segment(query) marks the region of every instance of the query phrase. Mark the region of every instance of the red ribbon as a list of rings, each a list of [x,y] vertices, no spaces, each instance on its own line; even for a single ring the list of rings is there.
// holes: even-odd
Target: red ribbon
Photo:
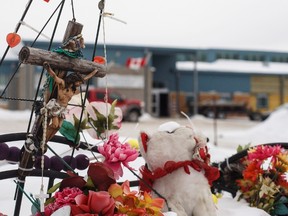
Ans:
[[[186,173],[190,175],[189,167],[191,167],[197,171],[199,172],[203,170],[205,172],[204,174],[208,181],[211,186],[212,182],[219,178],[220,174],[218,168],[210,166],[204,162],[194,159],[195,160],[187,161],[182,161],[178,162],[172,161],[167,161],[164,166],[164,168],[158,168],[153,172],[150,171],[146,166],[142,166],[140,169],[144,183],[140,180],[140,189],[143,191],[150,191],[153,186],[154,181],[167,175],[180,168],[183,168]],[[148,186],[144,184],[147,182]]]

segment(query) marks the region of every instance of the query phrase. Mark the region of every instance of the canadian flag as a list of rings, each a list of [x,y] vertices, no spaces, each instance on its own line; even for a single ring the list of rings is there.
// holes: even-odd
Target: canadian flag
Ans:
[[[135,70],[139,70],[141,67],[145,66],[147,62],[146,58],[138,57],[140,58],[128,58],[126,62],[126,66],[131,69]]]

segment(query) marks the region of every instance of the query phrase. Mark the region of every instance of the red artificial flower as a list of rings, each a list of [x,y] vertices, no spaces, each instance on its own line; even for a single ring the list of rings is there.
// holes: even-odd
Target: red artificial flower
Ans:
[[[115,202],[114,200],[107,191],[99,191],[97,192],[89,190],[89,192],[87,196],[83,194],[78,195],[75,199],[76,203],[76,205],[72,205],[71,207],[72,215],[79,216],[88,215],[95,216],[93,215],[111,216],[113,215],[115,206]]]
[[[102,190],[107,191],[111,184],[116,183],[116,179],[115,181],[113,170],[106,165],[100,162],[96,162],[94,163],[90,163],[87,173],[88,175],[91,179],[94,185],[98,190]]]
[[[249,180],[251,180],[253,182],[257,181],[258,176],[263,173],[263,171],[260,167],[260,164],[256,162],[252,162],[248,164],[246,169],[243,171],[243,175],[244,179]]]
[[[85,186],[86,182],[83,177],[79,176],[75,176],[77,175],[66,178],[61,181],[59,190],[61,191],[62,190],[65,188],[69,188],[69,187],[71,188],[76,187],[80,189],[81,189]]]
[[[279,177],[277,183],[279,185],[282,187],[288,192],[288,177],[284,174],[280,176]]]

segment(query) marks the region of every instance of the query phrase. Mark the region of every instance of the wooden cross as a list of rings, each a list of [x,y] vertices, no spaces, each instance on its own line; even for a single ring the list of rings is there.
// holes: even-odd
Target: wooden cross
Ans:
[[[57,82],[60,79],[65,79],[68,70],[82,75],[86,75],[87,78],[91,72],[96,70],[97,72],[93,77],[104,77],[106,73],[104,65],[100,64],[80,58],[73,58],[64,54],[25,46],[21,50],[19,54],[19,59],[21,63],[43,66],[44,64],[46,70],[54,74],[55,70],[54,88],[59,90],[59,84],[63,91],[66,95],[70,97],[70,93],[65,92],[67,85],[65,83],[63,88],[64,80]],[[59,114],[60,122],[56,119],[59,127],[55,128],[53,123],[55,119],[53,115],[48,118],[47,122],[53,122],[48,127],[43,130],[42,122],[45,121],[44,114],[38,114],[35,120],[31,133],[35,145],[40,151],[40,144],[43,140],[43,134],[50,134],[45,137],[45,141],[44,145],[57,133],[62,123],[63,119]],[[64,37],[62,47],[66,48],[67,43],[70,47],[74,48],[74,45],[79,45],[79,40],[83,39],[81,33],[83,25],[74,21],[69,21]],[[24,147],[21,157],[18,172],[20,180],[24,180],[29,173],[26,170],[33,167],[36,153],[37,153],[37,149],[33,152],[26,151]],[[45,103],[53,102],[53,106],[51,110],[58,107],[63,108],[63,104],[57,102],[58,92],[53,90],[53,92],[47,92],[48,97],[46,98]],[[29,144],[28,142],[25,142],[25,146]],[[46,105],[42,108],[46,109]],[[62,112],[61,115],[65,115]]]
[[[94,62],[83,59],[77,58],[72,58],[68,56],[51,51],[43,50],[26,46],[24,46],[19,53],[19,61],[25,64],[29,64],[43,66],[44,62],[48,62],[53,69],[63,71],[71,71],[86,75],[96,69],[99,71],[94,77],[105,77],[106,73],[104,65],[99,64]],[[63,43],[72,37],[81,34],[82,29],[82,25],[73,21],[69,21],[63,41]]]

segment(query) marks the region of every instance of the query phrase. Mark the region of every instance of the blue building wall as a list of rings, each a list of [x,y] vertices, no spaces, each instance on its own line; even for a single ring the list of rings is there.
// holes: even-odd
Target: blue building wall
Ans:
[[[175,68],[176,61],[181,60],[192,60],[197,58],[197,61],[208,62],[212,62],[218,59],[235,59],[251,61],[276,62],[288,62],[288,53],[273,52],[236,50],[214,49],[194,49],[172,48],[155,47],[133,46],[106,44],[107,54],[107,58],[108,62],[112,61],[117,64],[121,65],[125,65],[127,58],[132,57],[144,57],[147,52],[153,53],[148,65],[155,67],[155,71],[153,74],[153,86],[156,88],[166,88],[170,91],[178,91],[190,92],[194,90],[193,72],[182,72],[178,73]],[[250,92],[250,78],[251,74],[231,73],[220,73],[205,71],[207,72],[199,72],[199,91],[210,91],[212,90],[228,92],[239,91],[246,92]],[[13,71],[18,62],[5,62],[0,66],[1,83],[6,82],[8,74],[13,73]],[[93,57],[94,44],[86,44],[86,48],[83,50],[84,58],[92,61]],[[37,41],[34,46],[43,49],[48,49],[50,43]],[[97,45],[95,55],[104,56],[104,46],[101,44]],[[56,48],[62,44],[59,43],[53,43],[50,50]],[[28,46],[33,42],[29,41],[23,42]],[[2,78],[5,73],[6,79]]]
[[[216,90],[220,92],[225,92],[232,93],[236,91],[241,91],[246,93],[250,92],[250,75],[248,74],[235,73],[207,72],[200,72],[199,75],[199,91],[211,91]]]

